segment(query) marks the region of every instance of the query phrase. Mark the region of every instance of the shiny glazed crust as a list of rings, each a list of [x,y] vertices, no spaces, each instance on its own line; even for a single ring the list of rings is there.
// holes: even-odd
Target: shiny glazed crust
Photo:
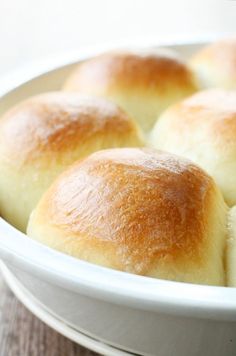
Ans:
[[[176,58],[170,56],[154,54],[142,55],[134,53],[115,53],[107,53],[91,59],[79,65],[72,75],[66,80],[65,88],[80,90],[86,89],[103,90],[115,90],[120,87],[130,90],[142,90],[147,88],[163,95],[165,91],[169,87],[173,85],[180,88],[188,88],[193,78],[191,72],[183,62]]]
[[[28,236],[44,243],[53,248],[79,258],[108,267],[128,272],[154,277],[195,283],[216,284],[224,284],[223,255],[226,227],[226,206],[212,179],[199,168],[190,162],[170,154],[150,149],[138,149],[126,148],[100,151],[75,164],[60,176],[43,197],[31,217],[28,228]]]
[[[143,141],[138,128],[129,116],[114,104],[104,99],[82,96],[78,93],[70,93],[57,92],[43,94],[29,99],[21,103],[4,115],[0,121],[0,212],[3,217],[21,230],[25,230],[29,215],[43,193],[49,186],[58,174],[62,172],[66,167],[75,161],[88,155],[97,150],[110,147],[143,146]]]
[[[139,124],[146,132],[150,129],[160,113],[170,104],[192,93],[197,90],[197,84],[194,76],[190,69],[180,60],[172,55],[168,55],[160,51],[158,51],[152,53],[112,52],[101,55],[86,61],[79,65],[67,80],[64,86],[64,90],[93,94],[106,97],[112,100],[125,109]]]
[[[100,98],[85,96],[75,93],[56,92],[43,94],[29,99],[23,102],[8,112],[0,121],[0,139],[1,145],[6,153],[8,159],[16,159],[15,164],[30,165],[32,161],[41,160],[43,154],[46,160],[49,155],[64,154],[69,151],[89,140],[96,148],[96,139],[102,139],[110,135],[122,141],[123,138],[138,138],[138,129],[131,119],[125,112],[112,103]]]
[[[200,92],[168,109],[161,117],[154,127],[151,137],[152,145],[157,148],[181,155],[192,160],[208,172],[216,181],[220,187],[227,203],[232,206],[236,203],[236,191],[235,187],[236,171],[236,93],[232,91],[212,89]]]

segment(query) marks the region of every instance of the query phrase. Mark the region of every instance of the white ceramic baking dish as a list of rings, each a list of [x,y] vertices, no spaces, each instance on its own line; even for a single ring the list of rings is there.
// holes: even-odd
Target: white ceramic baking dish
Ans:
[[[78,260],[50,249],[43,245],[31,240],[0,218],[0,256],[8,268],[30,293],[35,297],[52,313],[83,333],[126,351],[144,355],[171,356],[236,356],[236,289],[230,288],[203,286],[172,282],[137,276],[104,268]],[[76,63],[105,49],[100,47],[95,49],[83,51],[38,65],[34,69],[28,68],[0,83],[0,114],[19,101],[29,96],[45,91],[59,89],[64,79]],[[186,57],[201,44],[179,44],[167,46],[176,49]],[[151,46],[157,42],[145,40],[145,45]]]

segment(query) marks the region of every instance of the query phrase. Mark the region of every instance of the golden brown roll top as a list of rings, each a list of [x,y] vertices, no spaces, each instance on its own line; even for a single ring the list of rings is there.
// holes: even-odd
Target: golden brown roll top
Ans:
[[[21,230],[25,229],[29,215],[43,193],[59,173],[76,160],[102,148],[126,146],[142,146],[143,142],[138,129],[132,120],[120,109],[114,104],[102,99],[82,96],[77,93],[54,92],[40,95],[26,100],[8,112],[0,121],[0,212],[3,217]]]
[[[216,90],[211,90],[200,92],[168,109],[160,118],[153,129],[151,141],[154,147],[184,156],[192,160],[203,168],[213,177],[220,187],[227,203],[231,206],[236,204],[236,99],[236,92],[232,91]]]
[[[236,89],[236,36],[235,38],[222,40],[213,44],[206,46],[197,52],[192,58],[190,62],[191,66],[198,76],[201,83],[203,87],[207,88],[212,87],[216,87],[228,89]]]
[[[168,106],[172,103],[191,94],[198,89],[194,75],[181,60],[174,56],[162,51],[154,51],[150,52],[144,51],[111,52],[103,54],[79,64],[76,69],[67,80],[64,87],[65,90],[93,94],[111,99],[128,112],[139,124],[146,131],[150,130],[160,113]]]
[[[63,173],[43,196],[30,218],[27,232],[30,237],[60,251],[93,263],[127,272],[159,278],[196,283],[222,285],[224,284],[223,256],[226,231],[226,206],[220,193],[211,178],[199,168],[190,162],[174,155],[150,149],[127,148],[100,151],[75,164]]]

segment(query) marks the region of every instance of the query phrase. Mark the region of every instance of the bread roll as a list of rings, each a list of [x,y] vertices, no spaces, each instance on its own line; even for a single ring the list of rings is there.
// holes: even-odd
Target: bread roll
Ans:
[[[120,109],[114,104],[102,99],[84,97],[77,93],[70,93],[57,92],[44,94],[29,99],[21,103],[11,110],[0,119],[0,215],[21,230],[25,231],[29,215],[41,196],[58,174],[74,161],[102,148],[126,146],[142,146],[143,142],[139,132],[133,121]]]
[[[114,52],[106,53],[86,61],[79,65],[67,80],[64,86],[64,90],[93,94],[105,97],[112,100],[124,109],[135,119],[145,132],[150,130],[161,112],[172,103],[177,101],[191,94],[197,90],[197,84],[194,76],[188,67],[178,58],[163,51],[153,51],[151,52],[139,51]]]
[[[124,148],[99,151],[76,163],[60,176],[43,196],[30,218],[27,232],[30,237],[62,252],[93,263],[118,270],[157,278],[196,283],[219,285],[224,285],[223,257],[225,242],[227,209],[222,196],[212,179],[202,170],[189,161],[174,155],[150,149]]]
[[[234,39],[223,40],[205,47],[195,54],[191,59],[190,64],[193,69],[196,73],[201,83],[202,87],[206,88],[215,87],[229,89],[236,89],[236,38],[232,38]]]
[[[235,206],[230,210],[229,215],[229,222],[228,226],[229,230],[229,237],[227,240],[226,261],[227,281],[227,285],[230,287],[236,287],[236,206]]]
[[[200,92],[168,109],[157,122],[153,130],[151,140],[153,145],[157,148],[181,155],[192,160],[203,168],[213,177],[220,187],[227,203],[231,206],[236,204],[236,105],[236,92],[231,91],[211,89],[206,91]]]

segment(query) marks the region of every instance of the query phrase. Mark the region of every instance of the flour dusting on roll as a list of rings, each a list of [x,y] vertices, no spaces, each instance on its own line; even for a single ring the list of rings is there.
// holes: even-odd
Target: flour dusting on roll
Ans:
[[[223,285],[225,281],[223,261],[225,244],[227,211],[222,195],[212,179],[201,169],[189,161],[177,156],[150,149],[125,148],[99,151],[76,163],[59,176],[42,198],[31,216],[27,231],[30,237],[60,251],[89,262],[126,272],[158,278],[195,283],[215,285]]]

